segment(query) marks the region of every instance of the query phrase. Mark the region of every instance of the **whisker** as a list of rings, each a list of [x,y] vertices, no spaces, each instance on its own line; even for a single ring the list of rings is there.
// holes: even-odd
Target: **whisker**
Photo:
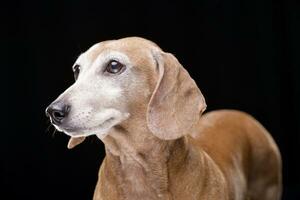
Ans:
[[[51,134],[52,138],[53,137],[55,136],[57,130],[53,125],[49,119],[47,121],[48,125],[49,124],[45,131],[45,133],[50,133],[51,132],[50,129],[53,128],[53,130]]]
[[[49,131],[49,127],[52,125],[50,119],[48,117],[45,121],[45,122],[47,125],[48,126],[46,130],[45,131],[45,132]]]
[[[55,127],[54,126],[54,131],[52,133],[52,137],[54,137],[56,132],[57,131]]]
[[[52,125],[53,124],[49,124],[46,130],[45,131],[46,133],[49,132],[50,128]]]

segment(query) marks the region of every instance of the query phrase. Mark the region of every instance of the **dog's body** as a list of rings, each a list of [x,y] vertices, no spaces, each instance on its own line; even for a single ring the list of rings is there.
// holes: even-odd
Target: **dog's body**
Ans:
[[[269,134],[257,121],[247,114],[237,111],[221,110],[208,113],[202,116],[199,121],[197,128],[197,132],[192,136],[186,136],[175,141],[167,141],[162,144],[159,142],[150,149],[143,152],[135,152],[133,156],[137,156],[145,162],[146,167],[144,167],[137,161],[129,156],[116,156],[108,151],[100,170],[99,175],[99,180],[95,189],[94,200],[139,199],[166,199],[181,200],[185,199],[196,200],[234,200],[279,200],[281,193],[281,163],[280,155],[276,146]]]
[[[177,200],[187,199],[200,200],[279,200],[281,195],[281,158],[276,145],[267,131],[252,117],[239,111],[225,110],[211,112],[201,116],[206,107],[205,100],[197,86],[173,55],[163,52],[158,46],[151,42],[140,38],[127,38],[99,43],[80,56],[75,66],[80,65],[81,73],[74,85],[67,90],[48,108],[47,112],[55,126],[72,137],[69,143],[70,148],[83,141],[84,137],[93,134],[97,135],[105,144],[106,154],[99,173],[99,178],[94,195],[94,200],[152,200],[156,199]]]

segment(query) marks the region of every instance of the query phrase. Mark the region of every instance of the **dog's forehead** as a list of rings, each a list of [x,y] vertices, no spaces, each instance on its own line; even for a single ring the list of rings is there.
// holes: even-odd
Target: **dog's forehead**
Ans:
[[[80,55],[77,61],[83,63],[94,62],[101,53],[106,52],[112,51],[121,53],[127,56],[132,61],[144,61],[144,59],[148,59],[148,57],[151,52],[151,50],[156,49],[160,49],[156,44],[148,40],[141,38],[135,37],[131,37],[129,38],[125,38],[118,40],[111,40],[98,43],[89,48],[87,51]]]

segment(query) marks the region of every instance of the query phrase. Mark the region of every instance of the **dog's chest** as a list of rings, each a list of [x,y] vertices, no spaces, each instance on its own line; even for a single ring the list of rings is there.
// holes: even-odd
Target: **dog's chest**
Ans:
[[[146,166],[138,162],[134,159],[127,158],[125,159],[106,159],[101,167],[100,174],[100,178],[96,188],[96,192],[103,200],[107,199],[112,200],[118,199],[119,200],[157,200],[161,199],[166,200],[170,198],[167,197],[167,173],[163,170],[164,168],[159,161],[151,164],[147,163]]]
[[[119,180],[120,181],[123,192],[125,199],[131,200],[140,199],[149,200],[166,199],[164,193],[162,189],[164,187],[161,180],[159,180],[163,177],[158,175],[162,173],[157,170],[157,174],[147,171],[147,170],[136,163],[129,163],[123,166],[122,167],[122,172],[121,176]]]
[[[120,180],[125,191],[133,193],[144,193],[148,191],[149,189],[147,186],[147,182],[146,171],[139,166],[135,164],[129,164],[125,166],[127,168],[123,167],[121,180]]]

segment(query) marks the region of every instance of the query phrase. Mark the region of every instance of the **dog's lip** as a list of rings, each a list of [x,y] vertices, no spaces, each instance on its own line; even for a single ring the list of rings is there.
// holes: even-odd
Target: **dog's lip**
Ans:
[[[112,121],[116,118],[112,117],[111,117],[106,120],[105,120],[101,123],[91,127],[78,127],[62,126],[58,126],[56,125],[58,128],[64,132],[71,133],[75,135],[80,134],[82,134],[79,132],[83,132],[92,131],[96,129],[103,128],[103,129],[108,128],[105,125],[109,124],[107,123]]]
[[[77,132],[81,130],[83,128],[71,127],[61,127],[62,130],[69,132]]]

